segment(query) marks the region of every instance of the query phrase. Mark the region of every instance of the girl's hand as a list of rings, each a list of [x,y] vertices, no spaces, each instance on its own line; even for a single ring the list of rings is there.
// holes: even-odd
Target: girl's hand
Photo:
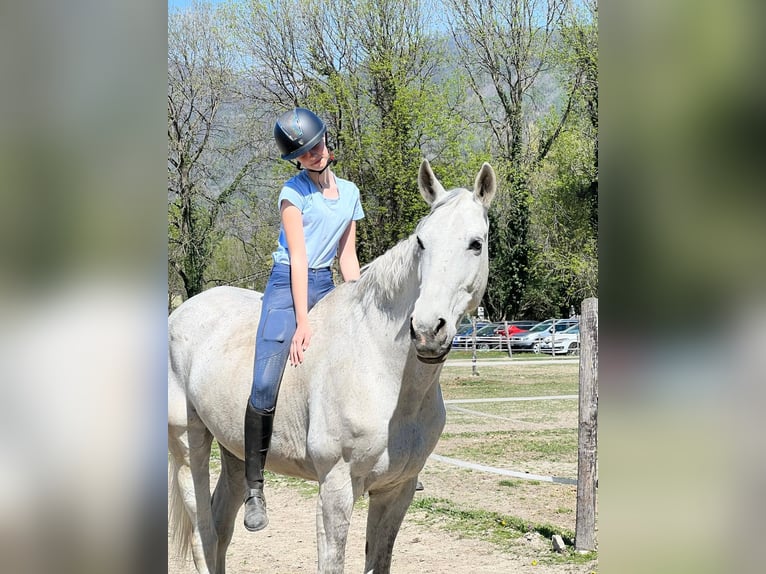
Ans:
[[[307,322],[303,324],[298,324],[291,343],[289,358],[292,365],[297,366],[303,362],[304,356],[304,352],[308,349],[312,334],[310,326]]]

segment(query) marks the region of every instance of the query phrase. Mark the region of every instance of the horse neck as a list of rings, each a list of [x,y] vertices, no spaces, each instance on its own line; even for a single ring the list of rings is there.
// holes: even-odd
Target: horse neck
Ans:
[[[406,323],[411,315],[419,293],[419,286],[416,267],[416,238],[412,236],[399,243],[369,264],[359,280],[357,292],[365,309],[377,309],[388,321]]]
[[[425,397],[430,397],[440,402],[440,394],[433,387],[441,370],[441,364],[433,365],[423,363],[418,360],[411,346],[409,330],[410,319],[420,292],[417,265],[417,241],[414,235],[398,244],[368,265],[356,285],[359,308],[369,317],[373,315],[373,321],[388,322],[389,329],[376,324],[372,331],[373,336],[379,336],[378,343],[384,351],[389,367],[388,373],[399,373],[401,377],[397,410],[400,416],[416,416]]]

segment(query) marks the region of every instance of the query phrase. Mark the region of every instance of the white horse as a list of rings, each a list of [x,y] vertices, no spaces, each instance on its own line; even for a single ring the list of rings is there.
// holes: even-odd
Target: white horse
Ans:
[[[343,572],[345,548],[353,504],[364,492],[369,492],[365,572],[389,573],[394,542],[415,490],[417,478],[444,428],[445,412],[438,379],[461,316],[478,305],[487,285],[488,208],[496,189],[496,174],[486,162],[476,176],[473,193],[465,189],[445,191],[424,159],[417,179],[422,196],[432,207],[413,234],[368,265],[358,281],[341,284],[315,306],[309,314],[314,334],[303,365],[286,368],[281,385],[266,466],[270,471],[319,481],[317,516],[318,572],[324,574]],[[199,573],[224,574],[225,556],[245,491],[243,421],[252,378],[255,334],[259,319],[261,294],[253,291],[219,286],[187,300],[169,317],[169,372],[168,419],[173,532],[182,549],[190,547]],[[211,499],[208,461],[213,438],[220,443],[221,473]]]

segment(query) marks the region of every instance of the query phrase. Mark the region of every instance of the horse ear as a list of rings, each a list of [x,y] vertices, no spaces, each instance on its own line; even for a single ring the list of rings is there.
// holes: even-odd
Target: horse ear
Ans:
[[[421,194],[427,203],[431,205],[446,192],[434,174],[427,159],[423,159],[419,171],[418,183]]]
[[[474,197],[487,208],[488,208],[496,191],[496,176],[494,171],[490,164],[485,162],[476,177],[474,185]]]

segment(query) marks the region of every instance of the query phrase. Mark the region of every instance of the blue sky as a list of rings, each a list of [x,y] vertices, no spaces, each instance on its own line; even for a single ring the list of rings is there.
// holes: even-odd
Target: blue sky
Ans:
[[[181,7],[179,8],[184,8],[191,4],[191,0],[168,0],[168,7],[169,9],[174,8]]]
[[[192,0],[168,0],[168,9],[179,8],[186,8],[192,4]],[[222,0],[207,0],[214,4],[219,2]]]

